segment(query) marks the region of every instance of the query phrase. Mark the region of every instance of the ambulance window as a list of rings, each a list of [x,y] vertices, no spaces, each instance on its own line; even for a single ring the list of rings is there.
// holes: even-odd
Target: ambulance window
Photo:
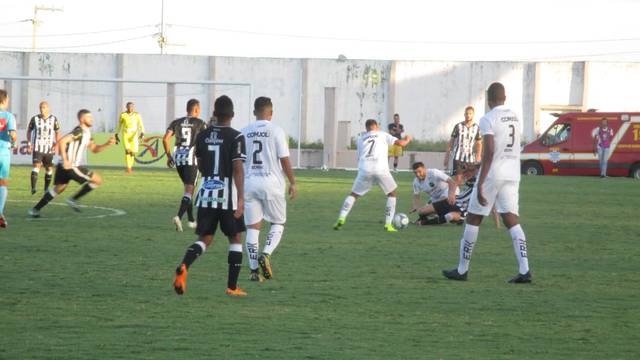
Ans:
[[[542,139],[542,144],[548,146],[559,144],[565,142],[570,138],[571,128],[571,124],[556,124],[547,131]]]

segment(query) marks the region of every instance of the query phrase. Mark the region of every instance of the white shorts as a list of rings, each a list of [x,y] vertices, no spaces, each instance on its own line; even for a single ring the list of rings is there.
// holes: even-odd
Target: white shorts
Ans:
[[[267,187],[245,187],[244,202],[244,219],[246,225],[252,225],[265,220],[273,224],[285,224],[286,220],[286,201],[284,192],[279,192],[275,193]]]
[[[509,180],[495,180],[487,179],[483,186],[483,194],[487,202],[487,206],[481,206],[478,201],[477,196],[477,184],[474,188],[471,197],[468,212],[479,215],[488,216],[495,203],[497,213],[511,213],[519,216],[519,181]]]
[[[390,173],[382,174],[367,174],[359,172],[356,178],[352,188],[352,192],[360,196],[364,195],[370,190],[372,185],[378,184],[384,193],[386,195],[393,191],[398,187],[394,179]]]

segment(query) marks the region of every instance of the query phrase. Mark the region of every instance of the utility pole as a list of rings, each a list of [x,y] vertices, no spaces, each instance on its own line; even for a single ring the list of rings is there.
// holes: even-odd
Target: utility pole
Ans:
[[[62,12],[64,11],[62,7],[57,7],[49,6],[49,7],[41,5],[35,5],[34,8],[34,16],[31,20],[32,24],[32,52],[36,52],[36,40],[37,28],[41,25],[41,21],[37,17],[39,11],[48,11],[55,12],[57,11]]]
[[[164,5],[165,1],[163,0],[161,2],[161,14],[160,31],[158,35],[158,44],[160,48],[160,54],[165,54],[167,47],[172,46],[185,46],[184,44],[178,43],[169,43],[165,31]]]

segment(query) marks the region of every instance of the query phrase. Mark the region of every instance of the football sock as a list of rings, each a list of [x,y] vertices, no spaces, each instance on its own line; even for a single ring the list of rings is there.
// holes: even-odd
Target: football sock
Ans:
[[[437,225],[445,223],[446,221],[445,219],[438,216],[430,217],[429,217],[425,215],[421,215],[420,217],[422,226],[423,225]]]
[[[5,186],[0,186],[0,215],[2,215],[4,210],[5,205],[8,194],[8,188]]]
[[[265,246],[262,253],[269,255],[273,253],[279,244],[283,234],[284,226],[280,224],[272,224],[270,230],[268,234],[265,242]]]
[[[187,250],[183,258],[182,264],[186,264],[187,270],[196,259],[206,251],[206,244],[201,241],[197,241],[191,245]]]
[[[473,248],[477,240],[479,230],[479,226],[471,225],[466,223],[463,236],[460,243],[460,258],[458,268],[458,273],[463,274],[467,272],[469,268],[469,264]]]
[[[519,274],[525,274],[529,271],[529,267],[527,253],[527,245],[525,235],[519,223],[508,230],[512,238],[513,245],[515,254],[517,258],[519,266]]]
[[[48,191],[50,185],[52,180],[53,171],[49,170],[47,170],[45,174],[45,180],[44,187],[45,191]]]
[[[71,199],[75,202],[99,186],[95,184],[90,182],[86,182],[75,195],[73,195]]]
[[[385,209],[385,225],[390,225],[395,214],[396,204],[396,197],[391,197],[391,196],[387,198],[387,201]]]
[[[356,200],[355,196],[350,195],[348,196],[347,196],[344,202],[339,214],[339,218],[346,218],[351,210]]]
[[[126,165],[129,169],[133,167],[134,160],[134,156],[129,154],[127,154],[125,155],[126,161]]]
[[[259,239],[259,235],[260,231],[255,229],[248,228],[246,234],[246,241],[245,239],[246,248],[249,259],[249,266],[252,271],[258,269],[258,257]]]
[[[242,264],[242,244],[229,244],[228,261],[229,268],[228,275],[228,282],[227,287],[232,290],[237,288],[237,282],[241,268]]]
[[[189,223],[190,222],[194,222],[195,220],[193,215],[193,211],[192,196],[190,193],[186,193],[185,192],[184,197],[189,199],[189,203],[186,209],[187,214]]]
[[[181,219],[186,211],[191,207],[191,197],[189,196],[183,196],[183,198],[182,198],[177,216]]]
[[[34,208],[37,210],[40,210],[45,206],[58,195],[53,189],[51,189],[47,192],[46,192],[39,202],[38,202]]]
[[[37,181],[39,172],[39,169],[34,167],[32,170],[31,175],[31,188],[34,189],[36,188]]]

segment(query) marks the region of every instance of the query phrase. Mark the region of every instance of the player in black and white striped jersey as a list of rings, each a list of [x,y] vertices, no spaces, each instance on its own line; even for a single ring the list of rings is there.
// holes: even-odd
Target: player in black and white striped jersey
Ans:
[[[171,167],[175,166],[184,186],[184,192],[177,215],[172,219],[177,231],[182,231],[182,216],[187,213],[190,228],[196,228],[196,223],[193,215],[192,206],[192,197],[198,174],[197,164],[197,160],[194,154],[194,148],[195,140],[200,132],[206,128],[206,123],[199,118],[201,111],[200,104],[197,99],[190,99],[187,103],[187,116],[174,120],[169,126],[163,138],[163,144],[167,158],[167,165]],[[170,138],[175,135],[175,145],[172,152],[170,148]]]
[[[476,163],[480,162],[480,158],[482,151],[482,137],[480,133],[479,126],[473,121],[474,115],[474,108],[471,106],[466,106],[464,116],[465,120],[455,125],[451,135],[444,161],[445,168],[449,168],[449,163],[450,155],[453,154],[452,175],[456,176],[456,182],[458,186],[462,185],[463,178],[462,173],[462,167],[466,164]]]
[[[58,143],[60,149],[61,161],[57,164],[54,180],[54,187],[47,192],[43,196],[36,206],[28,211],[29,215],[33,217],[39,217],[41,209],[57,196],[65,190],[68,184],[72,180],[82,185],[79,191],[66,202],[76,211],[80,211],[77,201],[85,195],[102,184],[102,178],[95,173],[89,170],[86,166],[86,152],[88,148],[94,153],[99,153],[117,142],[113,136],[107,142],[101,145],[95,144],[92,138],[90,129],[93,123],[93,118],[90,110],[82,109],[77,114],[79,125],[73,129],[70,133],[62,137]]]
[[[36,194],[36,185],[40,169],[44,166],[46,172],[45,177],[44,191],[47,192],[53,176],[53,159],[54,155],[57,151],[57,144],[60,139],[60,123],[57,117],[50,113],[49,106],[46,101],[42,101],[39,105],[40,113],[32,117],[27,127],[28,151],[32,153],[32,160],[33,168],[31,174],[31,193]]]
[[[245,297],[246,293],[236,286],[242,263],[242,240],[240,234],[246,230],[243,218],[244,198],[244,162],[246,158],[244,135],[229,126],[234,115],[233,104],[229,97],[222,96],[215,100],[214,116],[217,120],[215,124],[207,128],[198,135],[195,145],[195,154],[198,159],[198,166],[203,178],[197,194],[196,204],[198,208],[196,233],[199,239],[188,248],[181,263],[176,270],[174,288],[177,294],[183,294],[186,289],[187,272],[190,266],[208,247],[213,241],[218,225],[229,240],[228,264],[229,269],[226,295]]]

